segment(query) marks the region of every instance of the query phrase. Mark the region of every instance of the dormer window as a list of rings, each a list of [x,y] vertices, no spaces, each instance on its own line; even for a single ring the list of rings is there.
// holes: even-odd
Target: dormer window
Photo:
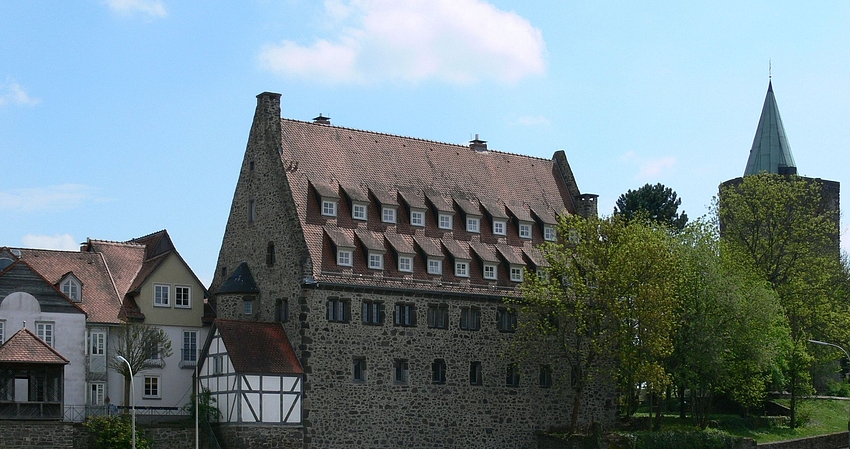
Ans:
[[[414,226],[418,226],[425,227],[425,211],[420,209],[411,209],[410,218],[410,224]]]
[[[439,228],[442,229],[451,230],[453,226],[453,218],[451,214],[445,213],[439,213],[438,224]]]
[[[337,248],[337,265],[341,266],[352,267],[353,252],[350,248]]]
[[[467,232],[476,233],[480,233],[480,217],[474,216],[468,216],[466,222],[466,226]]]
[[[483,265],[483,275],[484,279],[493,280],[497,280],[497,266],[494,264],[490,264],[488,263]]]
[[[519,224],[519,228],[518,233],[519,233],[519,237],[525,239],[531,239],[532,234],[531,233],[531,223],[524,222],[520,222]]]
[[[362,203],[354,203],[352,206],[352,218],[356,220],[367,220],[367,205]]]
[[[413,257],[409,255],[399,255],[398,260],[398,270],[401,272],[413,272]]]
[[[61,289],[64,294],[74,302],[81,302],[81,283],[73,275],[69,275],[61,284]]]
[[[368,255],[369,258],[368,263],[370,269],[374,269],[381,270],[384,268],[384,254],[379,252],[370,251]]]
[[[494,220],[493,223],[493,234],[498,235],[506,235],[506,221],[504,220]]]
[[[392,207],[384,206],[382,209],[382,221],[385,223],[396,223],[396,208]]]
[[[555,227],[549,225],[545,225],[544,228],[544,239],[548,241],[555,241],[557,237],[557,233]]]
[[[455,261],[455,277],[469,277],[469,260],[459,260],[461,259]]]
[[[510,280],[513,282],[523,282],[523,267],[520,265],[513,265],[513,263],[510,267]]]
[[[427,270],[428,274],[437,275],[442,275],[442,259],[434,258],[428,258],[427,262],[428,264]]]
[[[322,203],[322,208],[321,212],[323,216],[336,217],[337,213],[337,205],[338,199],[327,198],[323,197],[321,201]]]

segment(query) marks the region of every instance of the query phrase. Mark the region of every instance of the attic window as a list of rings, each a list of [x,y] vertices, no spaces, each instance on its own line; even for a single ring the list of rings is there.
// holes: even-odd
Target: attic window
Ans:
[[[532,235],[531,234],[531,223],[524,222],[520,222],[519,225],[519,237],[525,239],[531,239]]]
[[[439,222],[438,224],[440,229],[452,230],[452,224],[452,215],[447,213],[439,213]]]
[[[337,200],[335,199],[327,198],[323,197],[321,203],[322,201],[322,206],[321,213],[323,216],[327,216],[334,217],[337,215]]]
[[[520,265],[513,265],[513,263],[510,267],[510,280],[513,282],[523,282],[523,267]]]
[[[411,225],[416,226],[425,227],[425,211],[420,209],[411,209],[410,221]]]
[[[506,235],[506,221],[504,220],[494,220],[493,223],[493,234],[498,235]]]
[[[484,279],[493,280],[497,280],[497,274],[496,265],[487,263],[483,267],[483,275]]]
[[[480,217],[469,216],[467,219],[467,227],[466,225],[467,232],[476,233],[480,233]]]
[[[384,206],[382,209],[382,221],[385,223],[396,223],[396,208],[392,207]]]
[[[74,302],[81,302],[81,286],[80,282],[76,280],[73,276],[69,276],[66,280],[61,283],[61,289],[64,294]]]
[[[384,254],[382,253],[370,251],[368,255],[369,259],[368,261],[370,269],[375,269],[382,270],[384,267]]]
[[[341,266],[345,266],[349,267],[352,266],[352,249],[343,249],[341,248],[337,250],[337,265]]]
[[[552,226],[548,225],[544,225],[544,239],[548,241],[555,241],[557,237],[557,233],[555,228]]]
[[[354,203],[352,206],[352,218],[358,220],[367,220],[367,205],[363,203]]]

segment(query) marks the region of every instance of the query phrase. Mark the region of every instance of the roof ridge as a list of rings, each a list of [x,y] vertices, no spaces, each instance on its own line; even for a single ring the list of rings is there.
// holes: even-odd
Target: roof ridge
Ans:
[[[139,243],[131,241],[118,241],[99,239],[88,239],[92,242],[96,242],[102,244],[106,244],[119,246],[138,247],[144,248],[146,245]]]
[[[149,233],[149,234],[139,237],[128,240],[127,243],[135,242],[149,238],[154,236],[158,234],[162,234],[167,232],[166,228],[161,230]]]
[[[456,147],[471,150],[466,145],[435,140],[401,135],[377,131],[327,124],[316,124],[312,122],[282,117],[281,120],[311,125],[325,127],[377,135],[381,136],[401,138],[415,141]],[[544,161],[553,161],[550,159],[525,154],[499,150],[487,149],[486,153],[497,153]]]

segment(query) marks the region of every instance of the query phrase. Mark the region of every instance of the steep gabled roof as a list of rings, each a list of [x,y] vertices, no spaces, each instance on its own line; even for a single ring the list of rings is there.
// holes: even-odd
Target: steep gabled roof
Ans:
[[[278,374],[303,374],[304,372],[284,330],[281,323],[215,319],[213,333],[217,330],[221,336],[233,366],[238,373]]]
[[[66,364],[70,363],[68,359],[63,356],[57,351],[35,335],[29,329],[23,328],[17,332],[4,343],[0,348],[0,363],[26,363],[49,364]]]
[[[61,292],[52,281],[48,279],[39,271],[30,264],[23,254],[25,250],[22,250],[22,258],[18,260],[0,272],[0,302],[9,295],[16,292],[26,292],[37,299],[42,312],[79,313],[87,313],[84,309]]]
[[[766,172],[776,174],[780,174],[780,168],[797,168],[794,161],[777,105],[771,82],[770,82],[754,139],[749,155],[744,176]]]

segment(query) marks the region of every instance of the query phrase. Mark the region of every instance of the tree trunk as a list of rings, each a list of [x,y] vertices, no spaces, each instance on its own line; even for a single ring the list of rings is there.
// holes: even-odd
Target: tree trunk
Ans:
[[[570,433],[576,433],[579,413],[580,403],[581,389],[576,389],[578,390],[574,390],[573,405],[571,416],[570,429]]]
[[[131,386],[132,386],[131,381],[129,374],[124,374],[124,395],[123,404],[124,408],[123,413],[126,414],[130,412],[131,402],[130,404]]]

